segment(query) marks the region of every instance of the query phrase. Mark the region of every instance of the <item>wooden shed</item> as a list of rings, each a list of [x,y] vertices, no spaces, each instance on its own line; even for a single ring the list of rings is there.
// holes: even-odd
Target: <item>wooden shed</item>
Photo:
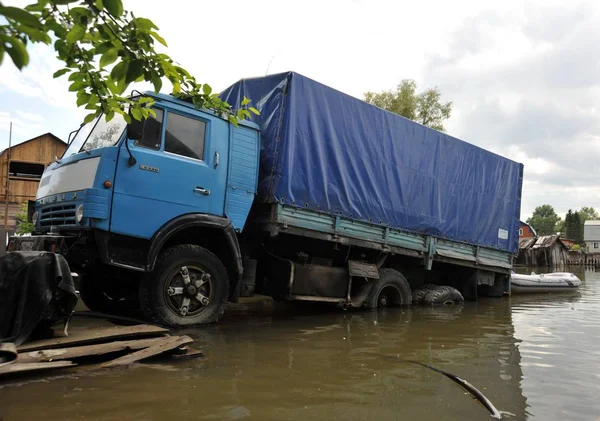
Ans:
[[[10,231],[16,226],[15,216],[18,212],[20,205],[36,198],[36,192],[42,175],[47,165],[55,161],[57,157],[61,157],[67,148],[67,144],[59,138],[51,133],[45,133],[4,150],[0,154],[0,226],[5,227],[5,219],[6,205],[8,201],[8,210],[7,227]]]
[[[568,261],[568,249],[562,241],[559,235],[550,235],[538,237],[522,238],[519,241],[519,252],[515,265],[533,267],[564,267]]]

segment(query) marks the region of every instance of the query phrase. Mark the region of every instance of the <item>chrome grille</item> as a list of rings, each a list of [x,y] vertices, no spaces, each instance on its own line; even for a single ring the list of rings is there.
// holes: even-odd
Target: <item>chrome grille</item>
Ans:
[[[76,204],[65,204],[63,205],[52,205],[44,207],[41,210],[39,219],[41,227],[64,226],[76,226]]]

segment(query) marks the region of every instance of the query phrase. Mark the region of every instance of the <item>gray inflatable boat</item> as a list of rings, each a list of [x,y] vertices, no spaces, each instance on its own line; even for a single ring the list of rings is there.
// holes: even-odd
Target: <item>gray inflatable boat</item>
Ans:
[[[544,274],[535,274],[533,271],[531,275],[518,274],[511,271],[511,293],[515,294],[532,293],[539,293],[560,292],[576,290],[581,286],[581,281],[574,273],[559,272]]]

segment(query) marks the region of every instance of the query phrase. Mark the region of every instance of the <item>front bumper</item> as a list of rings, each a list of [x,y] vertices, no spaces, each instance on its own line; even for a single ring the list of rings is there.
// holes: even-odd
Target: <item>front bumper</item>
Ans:
[[[69,244],[73,239],[65,236],[51,235],[34,235],[32,236],[11,236],[9,239],[8,247],[7,251],[46,251],[56,253],[61,253],[68,249]]]

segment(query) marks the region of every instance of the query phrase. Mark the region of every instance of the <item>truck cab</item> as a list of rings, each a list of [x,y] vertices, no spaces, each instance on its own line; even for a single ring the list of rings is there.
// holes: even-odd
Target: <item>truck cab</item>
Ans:
[[[167,95],[145,93],[154,99],[154,116],[150,116],[142,123],[127,124],[121,114],[106,122],[104,115],[80,127],[63,156],[47,168],[39,184],[33,217],[35,232],[31,237],[11,238],[8,250],[47,250],[64,254],[72,269],[80,275],[80,297],[90,309],[103,312],[128,312],[133,309],[144,310],[149,318],[166,324],[183,325],[216,321],[222,313],[223,302],[238,299],[243,268],[242,255],[236,234],[243,230],[257,190],[260,134],[257,126],[249,121],[234,125],[207,110],[195,109],[191,104]]]

